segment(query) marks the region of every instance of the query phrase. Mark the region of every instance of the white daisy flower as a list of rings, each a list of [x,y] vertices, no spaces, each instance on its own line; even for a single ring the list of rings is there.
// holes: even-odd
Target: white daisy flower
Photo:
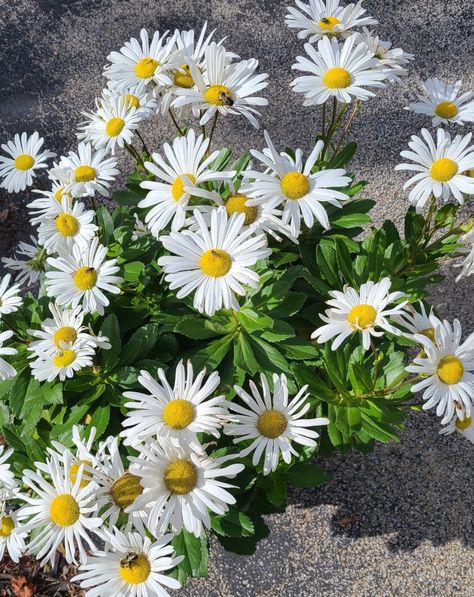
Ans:
[[[422,334],[434,341],[434,331],[437,325],[441,323],[439,319],[433,314],[433,307],[428,314],[424,305],[420,300],[418,304],[420,311],[417,311],[411,304],[407,304],[404,311],[399,314],[392,315],[392,321],[402,326],[405,330],[404,335],[412,339],[415,334]]]
[[[445,426],[438,432],[442,435],[449,435],[455,432],[458,432],[470,442],[474,444],[474,426],[472,418],[469,416],[463,416],[463,418],[459,418],[457,414],[461,414],[458,410],[457,413],[453,419]]]
[[[202,113],[199,125],[204,125],[212,118],[219,114],[240,114],[246,117],[255,128],[259,128],[258,122],[254,115],[261,115],[253,106],[263,106],[268,105],[268,101],[261,97],[257,97],[253,95],[268,86],[267,74],[254,74],[258,66],[258,61],[253,59],[228,65],[227,53],[224,47],[213,42],[205,49],[204,74],[193,60],[189,59],[189,67],[196,87],[191,88],[177,87],[175,91],[177,96],[172,105],[178,107],[191,106]]]
[[[314,447],[319,434],[312,428],[328,424],[329,420],[325,418],[303,418],[311,406],[308,401],[307,386],[304,386],[289,402],[288,393],[288,385],[286,376],[274,374],[273,379],[274,391],[270,391],[267,377],[261,372],[261,383],[263,391],[263,398],[252,379],[249,383],[253,397],[239,386],[234,386],[235,391],[248,407],[244,407],[234,402],[229,402],[228,409],[232,411],[230,424],[225,427],[225,434],[233,436],[237,436],[233,443],[250,440],[251,444],[240,452],[240,456],[244,457],[253,452],[252,464],[256,467],[264,454],[263,469],[263,474],[267,475],[277,470],[281,453],[285,463],[290,464],[293,456],[299,456],[298,451],[292,446],[292,442],[305,446]]]
[[[7,461],[14,452],[13,448],[5,449],[5,445],[0,445],[0,495],[2,499],[14,493],[17,488],[17,484],[14,473],[10,469],[10,463]],[[0,333],[0,345],[2,341],[1,338],[3,334]],[[4,333],[10,333],[9,331]]]
[[[18,512],[18,519],[24,522],[23,530],[27,532],[35,531],[34,537],[27,546],[40,562],[41,567],[48,562],[54,567],[58,547],[63,543],[65,559],[69,563],[77,563],[77,551],[81,564],[87,560],[86,549],[97,550],[89,534],[96,531],[102,524],[102,519],[92,517],[96,510],[95,497],[95,487],[92,483],[81,488],[83,466],[79,468],[74,483],[70,479],[72,456],[67,449],[61,462],[53,451],[44,465],[35,472],[30,470],[24,470],[23,482],[33,493],[32,497],[26,493],[23,497],[26,503]]]
[[[80,486],[82,488],[92,482],[91,468],[98,465],[102,451],[100,445],[96,456],[93,450],[93,446],[97,431],[96,427],[90,427],[89,437],[81,436],[81,431],[78,426],[74,425],[72,431],[72,442],[75,446],[75,450],[70,450],[61,443],[54,440],[51,441],[51,447],[47,447],[48,453],[55,453],[61,463],[65,453],[69,451],[71,454],[71,462],[69,472],[69,476],[71,483],[75,483],[78,470],[83,464],[83,468]],[[39,467],[47,472],[47,465],[38,462]]]
[[[458,135],[452,140],[449,133],[438,127],[436,141],[426,128],[421,131],[422,138],[413,135],[409,144],[411,151],[402,151],[400,155],[415,163],[403,163],[396,166],[395,170],[405,170],[417,173],[405,183],[404,189],[415,184],[409,195],[409,200],[419,212],[433,194],[436,199],[441,197],[446,203],[452,195],[462,206],[464,202],[463,193],[474,194],[474,179],[464,173],[474,168],[474,145],[469,145],[472,137],[471,133],[464,136]]]
[[[460,94],[462,86],[462,81],[460,80],[453,85],[444,83],[438,79],[429,79],[423,83],[423,95],[418,95],[418,102],[413,103],[405,108],[418,114],[424,114],[432,117],[432,124],[435,128],[442,123],[446,124],[452,122],[462,125],[466,122],[474,122],[474,92],[471,91]]]
[[[115,154],[116,146],[123,148],[126,144],[130,144],[132,140],[134,132],[138,127],[141,119],[135,107],[130,105],[124,97],[113,97],[108,100],[97,100],[97,111],[92,113],[81,112],[88,119],[79,125],[80,132],[77,134],[78,138],[92,143],[97,150],[103,148],[109,153]]]
[[[169,597],[168,589],[179,589],[182,585],[173,578],[162,573],[174,567],[182,561],[183,556],[174,557],[174,548],[169,544],[172,538],[171,534],[166,535],[157,540],[153,541],[148,537],[139,533],[122,532],[115,528],[112,532],[103,531],[104,537],[111,546],[111,550],[106,552],[100,552],[88,558],[87,562],[80,567],[80,573],[73,578],[72,582],[80,582],[82,588],[87,589],[87,597]]]
[[[187,368],[181,360],[176,367],[174,386],[170,386],[163,369],[157,369],[159,381],[155,379],[146,371],[141,371],[138,381],[150,393],[134,392],[125,392],[124,396],[131,401],[125,403],[125,408],[129,409],[122,424],[125,430],[120,434],[126,438],[124,444],[133,446],[146,440],[155,438],[162,442],[166,442],[176,447],[186,447],[200,453],[203,449],[197,435],[199,433],[209,434],[218,437],[223,418],[227,411],[225,405],[226,401],[224,395],[212,396],[219,386],[220,378],[218,372],[212,372],[204,383],[206,369],[201,370],[195,379],[191,361],[187,361]]]
[[[155,115],[157,107],[157,102],[152,92],[148,91],[146,82],[142,81],[126,89],[122,88],[113,81],[108,81],[107,87],[102,90],[102,97],[105,102],[109,103],[119,96],[122,104],[130,108],[135,108],[137,114],[141,120],[149,119]]]
[[[0,508],[0,561],[2,561],[6,551],[13,562],[18,563],[26,550],[26,545],[25,540],[28,534],[22,530],[22,526],[18,522],[16,512],[12,509],[7,509],[7,503],[3,501]],[[21,495],[17,494],[13,497],[24,499]]]
[[[71,254],[60,250],[58,258],[49,257],[47,262],[54,270],[46,272],[46,291],[48,295],[56,299],[57,303],[61,305],[69,305],[73,308],[81,304],[85,312],[98,312],[101,316],[104,312],[104,307],[109,305],[109,300],[105,295],[103,291],[118,295],[120,291],[118,285],[124,280],[119,276],[115,275],[119,270],[115,259],[105,260],[107,253],[107,248],[99,244],[98,238],[94,238],[87,249],[77,245],[73,246]]]
[[[18,296],[21,291],[20,287],[17,283],[10,286],[11,280],[11,274],[7,274],[2,278],[0,278],[0,320],[2,316],[15,312],[19,309],[23,302],[21,296]]]
[[[70,193],[74,197],[94,196],[96,192],[104,196],[108,196],[108,188],[120,171],[116,168],[117,163],[114,158],[106,158],[107,153],[104,148],[93,153],[91,143],[79,142],[77,153],[70,151],[67,157],[63,156],[60,160],[58,167],[51,169],[50,176],[59,178],[61,180],[66,182],[64,192]]]
[[[465,416],[471,417],[471,409],[474,397],[474,334],[472,334],[461,344],[462,329],[459,321],[454,319],[453,328],[446,320],[435,328],[435,336],[434,341],[423,335],[416,335],[415,340],[423,345],[425,352],[423,356],[415,358],[413,364],[406,368],[408,372],[417,374],[425,378],[412,386],[412,392],[424,391],[422,397],[425,402],[423,409],[428,410],[436,406],[436,414],[443,417],[441,424],[447,424],[453,417],[457,409],[465,412]]]
[[[340,46],[336,40],[325,37],[319,41],[317,51],[309,42],[303,47],[310,58],[298,56],[297,61],[291,68],[310,74],[298,77],[290,83],[295,92],[304,94],[305,98],[303,105],[307,106],[323,104],[332,97],[336,98],[338,102],[350,103],[353,97],[362,100],[366,100],[376,95],[364,87],[372,87],[379,88],[384,87],[385,74],[377,69],[377,60],[364,44],[357,44],[357,35],[352,35]]]
[[[467,277],[474,274],[474,227],[469,232],[462,237],[462,240],[467,246],[461,248],[460,252],[467,253],[467,255],[462,263],[458,265],[456,263],[455,267],[461,267],[461,273],[457,276],[456,281],[460,281],[462,278]]]
[[[402,83],[401,77],[405,77],[408,73],[407,69],[403,67],[408,65],[410,61],[414,59],[414,55],[406,52],[401,48],[393,48],[391,41],[382,41],[379,36],[374,34],[364,27],[362,33],[358,33],[358,42],[365,44],[369,51],[372,52],[377,60],[376,70],[381,71],[386,77],[387,81],[395,83]]]
[[[105,442],[101,443],[100,448],[102,453],[101,457],[90,471],[92,480],[96,485],[96,497],[98,510],[103,521],[108,521],[110,530],[116,525],[120,517],[127,517],[127,528],[133,528],[139,531],[142,535],[146,534],[144,523],[146,522],[150,509],[146,507],[129,513],[129,508],[134,505],[136,498],[143,493],[143,488],[138,477],[125,468],[119,450],[117,437],[109,437]]]
[[[163,269],[171,290],[180,289],[176,296],[181,299],[195,291],[193,304],[196,309],[211,316],[221,308],[240,310],[236,295],[245,295],[244,285],[256,289],[259,284],[259,275],[250,269],[258,260],[268,257],[271,253],[264,235],[252,236],[252,230],[243,230],[244,215],[235,215],[228,219],[225,208],[221,207],[212,213],[210,231],[199,212],[195,209],[194,216],[200,228],[199,234],[191,231],[173,232],[161,239],[164,247],[175,255],[159,257],[158,263]]]
[[[146,196],[139,204],[140,208],[151,208],[146,215],[145,221],[154,237],[158,238],[161,231],[171,222],[171,231],[178,231],[183,227],[186,217],[186,213],[191,196],[197,193],[206,194],[196,188],[200,184],[211,181],[218,181],[231,178],[235,172],[220,171],[214,172],[209,168],[220,153],[218,149],[206,158],[206,153],[209,146],[209,139],[204,139],[203,134],[196,138],[194,130],[190,129],[185,137],[175,137],[172,148],[167,142],[163,147],[166,160],[159,153],[154,153],[152,157],[155,163],[149,162],[145,163],[146,168],[155,176],[165,182],[143,181],[140,186],[149,190]]]
[[[2,261],[7,268],[17,273],[15,278],[15,282],[20,285],[31,286],[40,280],[44,268],[40,258],[44,251],[42,247],[39,247],[36,237],[30,236],[31,244],[21,241],[18,245],[15,256],[11,258],[3,257]]]
[[[41,330],[35,330],[31,329],[27,332],[32,336],[38,339],[29,343],[28,350],[34,353],[57,353],[58,349],[62,349],[64,344],[68,345],[72,344],[76,346],[82,345],[86,345],[92,348],[101,348],[106,349],[111,347],[107,337],[93,335],[87,326],[83,325],[85,314],[79,305],[73,309],[63,308],[53,303],[49,303],[49,309],[53,317],[44,320],[41,324]]]
[[[47,168],[47,160],[57,154],[49,151],[40,151],[45,139],[39,137],[39,133],[35,132],[29,137],[25,131],[20,135],[16,134],[13,141],[11,140],[0,146],[9,156],[0,156],[0,176],[1,180],[0,187],[7,189],[9,193],[22,191],[31,186],[36,175],[36,171]]]
[[[371,337],[381,337],[387,332],[400,336],[400,331],[388,322],[388,317],[402,313],[407,301],[406,301],[387,309],[388,305],[405,296],[403,292],[390,292],[391,282],[389,278],[385,278],[377,283],[370,281],[361,285],[359,291],[346,285],[342,291],[332,291],[328,294],[333,297],[325,303],[332,308],[326,310],[325,315],[321,314],[321,319],[327,323],[315,330],[311,337],[317,339],[318,343],[323,343],[335,337],[331,347],[334,351],[343,343],[345,339],[355,332],[362,332],[362,342],[364,350],[369,350],[372,341]]]
[[[303,152],[299,148],[295,151],[295,159],[285,153],[280,155],[276,150],[267,132],[265,132],[265,139],[269,148],[262,152],[251,150],[252,155],[258,159],[268,170],[263,173],[251,170],[246,171],[246,176],[255,179],[242,187],[242,192],[252,197],[248,202],[249,206],[265,204],[272,209],[283,204],[282,224],[290,226],[292,236],[297,238],[301,231],[301,218],[308,227],[312,227],[316,219],[326,229],[330,228],[329,218],[322,204],[327,203],[340,208],[340,202],[349,199],[347,195],[333,188],[349,186],[351,180],[344,169],[330,169],[312,173],[313,168],[319,157],[324,146],[323,141],[318,141],[305,163],[303,161]]]
[[[36,359],[30,363],[33,377],[39,381],[52,381],[58,377],[60,381],[73,377],[76,372],[85,367],[91,367],[93,363],[94,349],[90,346],[79,342],[73,343],[67,343],[61,340],[61,348],[45,352],[36,349],[33,355]]]
[[[38,238],[39,244],[43,246],[49,254],[56,253],[60,250],[71,251],[72,247],[76,244],[87,249],[99,228],[94,223],[95,212],[92,210],[86,210],[84,204],[77,201],[73,203],[69,197],[64,196],[60,203],[55,199],[50,199],[50,210],[44,214],[40,219],[40,225],[38,229]]]
[[[219,477],[233,478],[245,468],[242,464],[232,464],[220,467],[234,457],[209,458],[204,453],[199,455],[191,451],[166,445],[160,446],[157,442],[140,447],[140,456],[129,458],[133,464],[130,471],[141,478],[141,483],[144,488],[143,494],[137,498],[132,509],[140,509],[150,504],[151,508],[147,526],[152,534],[159,536],[167,531],[169,526],[175,535],[184,528],[199,538],[204,528],[210,528],[209,510],[220,515],[227,513],[229,504],[235,504],[235,498],[225,489],[235,487],[223,481]]]
[[[140,41],[132,37],[118,52],[112,51],[107,58],[110,63],[104,69],[104,76],[124,89],[129,89],[141,82],[148,84],[152,82],[159,86],[164,86],[172,83],[168,72],[177,66],[174,60],[176,54],[174,36],[168,37],[168,30],[161,37],[158,31],[154,33],[150,43],[147,30],[143,29],[140,32]]]
[[[13,331],[8,330],[4,332],[0,332],[0,380],[6,380],[11,378],[15,376],[17,372],[15,368],[5,361],[1,356],[9,356],[17,354],[17,350],[13,348],[9,347],[3,347],[3,343],[14,335]],[[1,475],[0,480],[1,482]]]
[[[27,204],[28,209],[30,212],[30,224],[35,225],[41,223],[42,218],[46,215],[50,215],[52,211],[52,206],[56,203],[61,204],[63,197],[68,197],[72,203],[73,197],[69,194],[64,192],[64,184],[55,181],[53,182],[51,191],[34,189],[33,192],[38,193],[40,196]]]
[[[344,7],[339,6],[339,0],[310,0],[308,5],[300,0],[296,0],[296,4],[300,10],[289,6],[285,22],[289,28],[299,29],[298,38],[304,39],[310,36],[309,42],[313,43],[326,36],[340,36],[345,37],[350,34],[352,29],[366,25],[376,25],[377,21],[370,16],[364,16],[367,10],[362,7],[362,0],[356,4],[352,3]]]

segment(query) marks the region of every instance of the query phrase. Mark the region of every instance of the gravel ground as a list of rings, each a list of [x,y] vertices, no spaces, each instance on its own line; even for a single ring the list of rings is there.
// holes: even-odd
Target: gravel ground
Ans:
[[[225,553],[218,544],[213,545],[209,579],[192,581],[182,594],[206,597],[307,596],[403,596],[474,595],[474,527],[472,521],[472,446],[458,437],[439,438],[436,417],[412,416],[399,445],[379,446],[371,456],[352,454],[331,459],[327,464],[333,480],[319,490],[293,492],[286,514],[270,516],[271,536],[260,543],[254,556],[244,558]],[[302,108],[300,98],[289,91],[290,67],[303,45],[284,25],[286,0],[87,0],[68,2],[45,0],[0,0],[0,74],[0,138],[2,142],[19,130],[38,131],[47,138],[47,146],[62,154],[75,144],[74,130],[81,109],[90,109],[103,84],[101,70],[109,51],[118,47],[143,26],[152,29],[200,27],[206,17],[228,41],[227,46],[244,57],[259,57],[262,70],[271,73],[271,82],[266,94],[270,101],[262,121],[277,142],[307,149],[316,130],[317,111]],[[360,149],[354,169],[370,183],[367,194],[378,201],[374,213],[377,221],[388,217],[400,222],[406,208],[406,197],[401,188],[405,177],[393,172],[400,151],[426,121],[402,110],[424,78],[435,75],[453,81],[464,76],[466,88],[474,88],[472,23],[474,16],[474,0],[417,0],[387,0],[383,3],[367,0],[364,5],[381,23],[379,32],[418,57],[406,87],[390,87],[365,106],[352,135],[359,140]],[[456,285],[451,268],[446,268],[446,282],[433,290],[433,302],[444,316],[460,316],[469,332],[474,328],[469,280]],[[14,243],[28,235],[24,209],[28,196],[9,196],[0,194],[0,254],[9,253]],[[219,144],[231,143],[239,150],[263,144],[261,136],[242,120],[233,120],[217,131],[216,140]],[[172,130],[158,121],[145,132],[151,147],[156,147]]]

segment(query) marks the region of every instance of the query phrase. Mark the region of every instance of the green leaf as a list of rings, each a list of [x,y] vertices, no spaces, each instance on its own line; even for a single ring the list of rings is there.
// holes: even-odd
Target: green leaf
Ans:
[[[122,350],[120,361],[120,366],[129,365],[148,355],[158,340],[158,333],[159,329],[157,324],[150,323],[136,330]]]
[[[189,576],[198,577],[203,577],[207,576],[208,552],[207,540],[204,532],[199,539],[184,529],[180,534],[175,536],[171,542],[177,556],[181,555],[185,558],[173,572],[172,576],[184,584]]]
[[[96,439],[98,439],[103,435],[107,428],[109,422],[110,416],[110,405],[101,405],[103,406],[98,406],[92,414],[90,425],[96,427],[97,431],[96,435]]]
[[[251,345],[244,333],[240,332],[238,335],[234,343],[234,359],[235,365],[253,375],[258,371],[258,365],[256,357]]]
[[[209,344],[204,348],[191,355],[191,359],[196,370],[198,370],[205,366],[210,371],[214,370],[222,361],[228,352],[234,339],[234,334],[229,334]]]
[[[329,163],[327,167],[330,168],[341,168],[345,167],[348,163],[354,156],[357,149],[357,143],[353,142],[350,142],[344,146],[341,151],[336,154]]]
[[[139,279],[141,274],[145,268],[144,262],[137,261],[134,261],[123,264],[123,275],[124,279],[128,282],[136,283]]]
[[[262,330],[271,328],[273,325],[273,319],[263,314],[255,312],[248,308],[244,308],[236,313],[236,317],[240,324],[245,328],[247,332],[251,333]]]
[[[336,252],[338,265],[341,272],[345,278],[346,282],[353,285],[355,281],[354,280],[352,262],[352,258],[350,253],[345,243],[338,239],[336,241]]]
[[[121,190],[113,192],[113,198],[118,204],[128,206],[137,206],[139,202],[143,199],[143,197],[131,191],[125,190]]]
[[[222,335],[212,327],[212,321],[206,318],[194,316],[189,316],[181,319],[175,327],[174,331],[187,337],[196,340],[202,340],[211,338]]]
[[[297,463],[288,470],[282,473],[281,474],[286,481],[295,487],[306,488],[314,487],[323,484],[329,480],[329,474],[317,464],[309,463]]]
[[[118,364],[121,351],[121,342],[119,324],[116,315],[110,313],[103,322],[100,330],[102,335],[106,336],[109,340],[111,347],[109,350],[101,350],[99,354],[100,354],[102,364],[108,368],[113,369]]]
[[[109,212],[106,207],[102,205],[98,208],[96,212],[98,220],[101,230],[101,241],[104,246],[108,246],[111,239],[113,235],[114,228],[114,224]]]
[[[15,416],[19,417],[21,412],[30,381],[32,378],[30,369],[27,367],[17,375],[10,391],[9,399],[10,405]]]
[[[211,527],[213,531],[220,535],[228,537],[248,537],[254,535],[255,531],[254,523],[252,521],[245,513],[239,511],[234,507],[230,507],[228,511],[225,515],[219,516],[213,515],[211,519]]]
[[[281,343],[280,345],[286,357],[290,359],[301,360],[310,360],[316,358],[318,355],[318,349],[308,341],[299,336],[295,336]]]
[[[286,483],[281,474],[271,473],[269,475],[260,477],[258,479],[258,485],[262,488],[266,495],[266,496],[271,503],[278,507],[282,506],[285,503],[287,495],[287,490]]]
[[[60,425],[56,425],[52,428],[51,433],[51,438],[57,438],[64,433],[69,432],[72,428],[75,425],[84,418],[90,407],[87,403],[80,406],[72,408],[70,413],[67,416],[66,422]]]

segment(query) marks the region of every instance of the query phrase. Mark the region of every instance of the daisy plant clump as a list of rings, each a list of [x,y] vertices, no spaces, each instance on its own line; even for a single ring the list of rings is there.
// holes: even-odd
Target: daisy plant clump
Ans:
[[[294,98],[320,117],[312,142],[305,147],[287,148],[274,130],[264,130],[242,156],[216,145],[215,133],[222,122],[259,128],[269,78],[252,57],[239,57],[212,31],[142,32],[108,56],[103,94],[78,117],[78,144],[61,157],[45,150],[39,134],[21,134],[2,145],[0,179],[7,192],[33,191],[27,204],[36,234],[4,259],[0,283],[0,432],[3,439],[0,457],[0,553],[14,564],[23,556],[38,561],[37,566],[68,564],[76,568],[70,583],[90,596],[163,596],[180,587],[188,577],[206,575],[209,537],[214,534],[226,549],[248,555],[269,531],[262,516],[285,507],[288,486],[314,488],[328,480],[322,462],[336,451],[371,451],[377,442],[398,442],[409,412],[430,410],[441,418],[443,436],[455,432],[473,441],[474,336],[462,332],[461,322],[444,320],[427,302],[429,286],[441,280],[440,263],[461,256],[459,280],[474,273],[473,217],[457,217],[474,191],[474,147],[469,130],[472,92],[453,82],[427,81],[423,95],[409,107],[439,129],[415,131],[398,169],[410,172],[404,230],[388,220],[374,227],[369,214],[374,204],[349,164],[358,147],[349,137],[353,121],[378,89],[406,78],[412,55],[379,37],[361,2],[344,6],[337,0],[298,0],[288,13],[287,25],[308,41],[295,61]],[[128,152],[134,162],[123,189],[117,189],[119,153]],[[147,144],[153,118],[169,122],[168,139]],[[463,124],[462,133],[447,128]]]

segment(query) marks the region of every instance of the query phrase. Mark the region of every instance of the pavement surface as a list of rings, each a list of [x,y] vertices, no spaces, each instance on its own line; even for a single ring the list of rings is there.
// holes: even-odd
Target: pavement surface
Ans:
[[[411,416],[399,445],[378,446],[372,455],[347,454],[324,463],[333,479],[321,489],[292,492],[287,513],[268,517],[271,535],[260,543],[255,554],[245,558],[226,553],[217,543],[212,545],[209,579],[192,581],[181,594],[202,597],[305,597],[474,596],[474,545],[472,464],[473,446],[461,437],[439,437],[436,416]],[[289,90],[291,64],[303,45],[284,24],[287,0],[83,0],[68,2],[45,0],[0,0],[0,139],[3,143],[17,131],[39,131],[58,155],[75,146],[74,131],[82,110],[91,108],[104,83],[101,74],[108,53],[145,27],[149,29],[199,28],[206,18],[227,39],[228,48],[246,58],[257,57],[271,78],[266,94],[271,104],[264,112],[263,123],[278,144],[309,148],[319,120],[318,110],[302,109],[301,98]],[[365,105],[352,134],[361,147],[352,168],[371,184],[365,193],[378,201],[373,213],[377,222],[387,217],[400,222],[408,204],[402,186],[406,176],[392,171],[410,136],[431,122],[402,110],[426,77],[435,76],[453,81],[463,77],[467,89],[474,89],[472,24],[474,19],[474,0],[441,0],[365,0],[365,6],[381,23],[378,29],[383,39],[388,39],[416,55],[407,85],[387,88]],[[460,317],[467,333],[474,329],[472,306],[472,279],[455,284],[452,267],[445,267],[446,280],[432,291],[434,304],[445,317]],[[0,252],[6,253],[28,234],[24,208],[28,195],[8,196],[0,194]],[[262,146],[262,136],[242,120],[228,120],[216,134],[217,144],[231,144],[238,150]],[[173,133],[169,123],[158,120],[145,133],[150,146],[155,149]],[[122,156],[122,165],[128,168],[127,156]]]

